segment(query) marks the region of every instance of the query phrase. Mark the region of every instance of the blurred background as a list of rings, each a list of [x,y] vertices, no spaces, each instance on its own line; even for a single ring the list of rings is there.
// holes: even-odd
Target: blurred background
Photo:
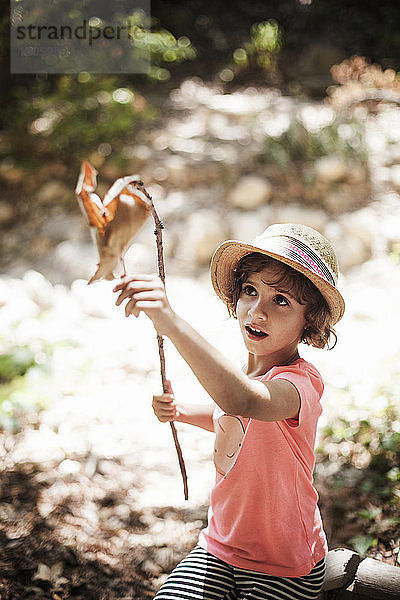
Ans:
[[[328,352],[304,347],[303,356],[313,362],[325,377],[324,411],[317,444],[316,482],[330,547],[344,546],[393,565],[399,564],[400,484],[399,350],[400,174],[400,6],[393,2],[305,0],[229,2],[198,0],[152,1],[151,26],[143,42],[152,59],[149,74],[11,75],[9,65],[8,6],[1,6],[0,217],[0,562],[0,593],[3,598],[147,598],[194,543],[205,522],[212,472],[212,434],[177,424],[189,478],[189,501],[185,503],[170,427],[157,422],[151,411],[151,395],[161,390],[155,333],[145,317],[128,320],[115,308],[111,282],[86,285],[98,262],[96,250],[73,192],[82,160],[88,159],[99,172],[97,193],[102,197],[116,178],[136,172],[142,178],[163,220],[168,292],[172,305],[214,344],[240,362],[245,359],[235,324],[212,292],[208,274],[209,259],[217,244],[228,238],[249,240],[273,222],[300,222],[318,229],[334,243],[341,267],[340,285],[347,303],[346,315],[337,327],[338,344]],[[167,341],[167,374],[178,397],[204,402],[203,391]],[[147,223],[125,257],[130,271],[154,272],[156,265],[153,223]]]

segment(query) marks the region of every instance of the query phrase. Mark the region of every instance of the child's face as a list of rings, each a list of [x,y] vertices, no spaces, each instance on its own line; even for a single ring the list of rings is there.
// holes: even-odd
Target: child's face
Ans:
[[[242,335],[248,352],[257,356],[267,356],[273,359],[273,364],[283,364],[292,358],[296,352],[305,324],[305,315],[306,305],[299,304],[295,298],[288,293],[267,283],[276,280],[279,273],[279,267],[269,265],[257,273],[250,273],[247,280],[242,286],[237,305],[236,312]]]

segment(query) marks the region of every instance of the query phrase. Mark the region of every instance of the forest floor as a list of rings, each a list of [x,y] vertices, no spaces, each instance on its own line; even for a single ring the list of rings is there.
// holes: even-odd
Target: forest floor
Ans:
[[[37,327],[44,339],[64,340],[53,357],[53,395],[58,389],[58,398],[39,411],[23,412],[16,430],[3,431],[0,436],[1,471],[0,476],[0,593],[3,600],[54,599],[125,600],[150,598],[177,562],[193,547],[206,520],[209,494],[212,478],[212,433],[177,424],[189,479],[189,501],[185,501],[170,427],[157,421],[151,411],[151,395],[160,389],[157,351],[153,329],[145,316],[127,321],[113,303],[110,283],[101,283],[88,287],[82,279],[66,289],[55,285],[52,306],[34,318],[25,317],[15,332]],[[396,342],[381,331],[398,330],[400,323],[392,286],[399,284],[399,270],[391,259],[382,259],[354,270],[343,282],[349,311],[338,327],[339,345],[329,352],[304,348],[303,356],[316,364],[326,378],[323,425],[338,411],[370,411],[371,386],[383,381],[386,366],[397,350]],[[235,321],[226,319],[225,309],[211,292],[206,272],[197,279],[170,277],[167,285],[175,310],[191,321],[212,343],[239,361],[243,358]],[[320,503],[331,547],[348,546],[349,537],[367,532],[367,523],[357,516],[357,498],[349,487],[333,491],[320,485]],[[172,346],[166,343],[167,372],[177,396],[204,402],[204,393]],[[396,538],[393,528],[367,553],[391,564],[396,564]],[[348,384],[359,399],[359,407],[348,407],[339,391]],[[20,279],[4,281],[15,298],[23,296]],[[45,395],[42,381],[32,376],[29,385]],[[369,378],[365,378],[365,363],[370,367]],[[373,353],[366,339],[374,339]],[[38,302],[38,281],[35,294]]]

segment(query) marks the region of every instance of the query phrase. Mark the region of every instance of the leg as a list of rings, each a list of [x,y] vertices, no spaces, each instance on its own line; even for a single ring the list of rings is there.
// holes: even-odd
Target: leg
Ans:
[[[323,584],[325,573],[325,558],[318,563],[308,575],[296,578],[278,577],[246,570],[235,568],[235,579],[238,590],[239,600],[316,600]]]
[[[154,600],[235,600],[237,597],[235,593],[235,587],[232,569],[230,566],[216,558],[198,546],[184,559],[177,566],[160,589]]]

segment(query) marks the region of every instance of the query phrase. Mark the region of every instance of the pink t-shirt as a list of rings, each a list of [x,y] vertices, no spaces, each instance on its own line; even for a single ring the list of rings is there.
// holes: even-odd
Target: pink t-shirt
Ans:
[[[314,366],[301,358],[290,365],[274,367],[259,379],[266,381],[279,378],[287,380],[294,384],[301,398],[301,406],[298,420],[267,422],[226,415],[218,407],[214,414],[214,421],[216,436],[214,458],[216,469],[216,481],[211,494],[208,527],[200,533],[199,545],[215,556],[231,565],[277,576],[298,577],[306,574],[327,554],[327,544],[317,503],[318,495],[313,486],[314,450],[317,422],[322,411],[320,401],[324,386],[320,375]]]

